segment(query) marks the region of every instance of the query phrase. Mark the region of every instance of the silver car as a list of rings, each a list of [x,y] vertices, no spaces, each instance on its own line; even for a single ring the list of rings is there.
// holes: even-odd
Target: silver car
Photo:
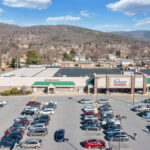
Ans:
[[[22,148],[35,148],[36,149],[41,147],[42,145],[42,140],[40,139],[28,139],[30,140],[26,140],[25,142],[20,143],[19,147],[20,146]]]
[[[34,125],[30,125],[28,128],[28,130],[33,130],[37,128],[46,128],[46,127],[45,123],[38,123]]]
[[[81,99],[80,103],[83,104],[90,104],[94,103],[94,101],[90,99]]]

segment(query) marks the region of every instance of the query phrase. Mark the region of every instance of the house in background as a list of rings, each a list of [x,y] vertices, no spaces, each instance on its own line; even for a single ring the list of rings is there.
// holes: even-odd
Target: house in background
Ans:
[[[63,61],[58,63],[60,67],[75,67],[75,62],[71,61]]]
[[[134,62],[134,60],[132,59],[122,59],[120,60],[120,64],[122,67],[126,67],[130,65],[135,65]]]
[[[77,63],[78,67],[84,67],[82,68],[87,67],[94,67],[95,65],[96,64],[92,61],[80,61]]]

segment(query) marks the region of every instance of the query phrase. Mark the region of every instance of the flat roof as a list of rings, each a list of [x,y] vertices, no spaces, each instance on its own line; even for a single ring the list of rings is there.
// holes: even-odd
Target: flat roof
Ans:
[[[84,77],[86,76],[91,77],[95,75],[93,74],[121,74],[120,70],[118,69],[90,69],[74,68],[63,68],[59,70],[57,70],[59,71],[55,73],[54,77],[62,77],[66,76],[67,77]]]

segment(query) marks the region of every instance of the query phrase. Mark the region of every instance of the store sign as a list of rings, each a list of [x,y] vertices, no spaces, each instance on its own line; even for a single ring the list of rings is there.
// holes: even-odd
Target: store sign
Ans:
[[[115,79],[114,82],[114,86],[127,86],[127,81],[122,81],[119,79]]]
[[[57,82],[61,80],[58,79],[45,79],[44,81]]]

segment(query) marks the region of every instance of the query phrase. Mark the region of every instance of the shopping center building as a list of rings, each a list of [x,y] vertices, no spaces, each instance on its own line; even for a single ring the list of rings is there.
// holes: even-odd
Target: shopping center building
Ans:
[[[0,78],[0,92],[16,87],[20,89],[24,86],[28,89],[31,90],[36,93],[37,92],[45,93],[45,94],[49,93],[53,94],[54,93],[66,93],[64,92],[71,93],[91,93],[95,94],[100,93],[120,92],[125,93],[130,93],[132,94],[137,91],[142,91],[144,94],[149,91],[150,83],[150,70],[144,69],[146,70],[142,70],[138,73],[133,70],[131,71],[124,71],[117,69],[94,69],[70,68],[52,68],[48,66],[31,66],[28,68],[23,68],[7,73],[1,75]]]

